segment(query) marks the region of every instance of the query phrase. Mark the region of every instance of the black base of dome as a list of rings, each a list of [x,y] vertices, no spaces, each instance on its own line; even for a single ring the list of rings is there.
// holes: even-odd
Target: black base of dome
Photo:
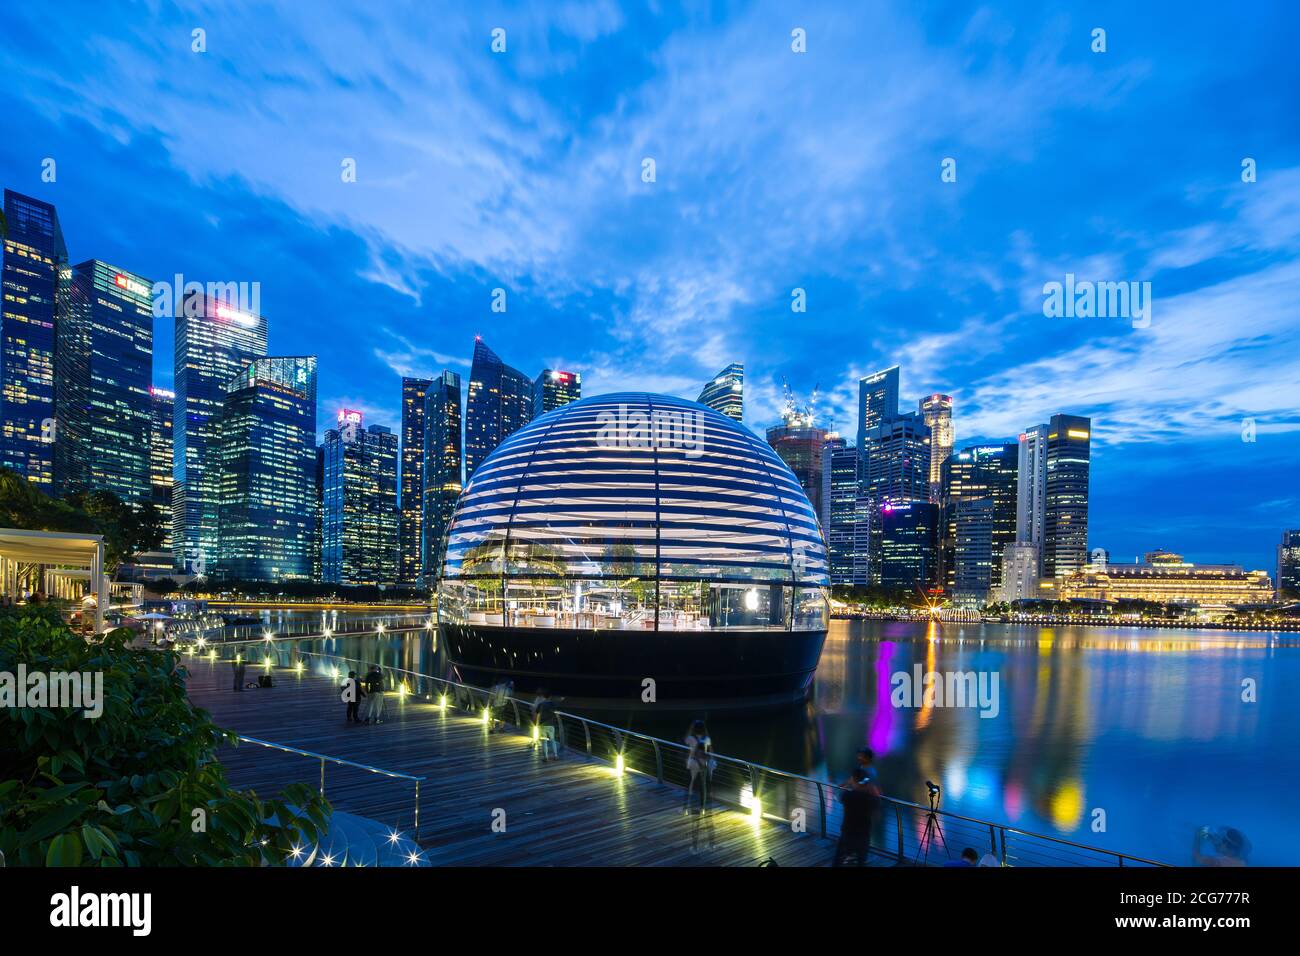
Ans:
[[[546,688],[572,706],[626,709],[695,709],[701,707],[750,707],[782,704],[803,698],[809,690],[826,635],[824,631],[646,631],[525,628],[439,623],[441,648],[459,681],[485,687],[507,679],[514,681],[516,696]],[[654,702],[643,701],[646,678],[654,680]]]

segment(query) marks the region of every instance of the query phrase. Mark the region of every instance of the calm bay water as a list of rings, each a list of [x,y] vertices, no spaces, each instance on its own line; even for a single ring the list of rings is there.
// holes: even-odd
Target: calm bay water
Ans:
[[[746,714],[722,710],[706,714],[717,751],[822,779],[842,780],[849,773],[856,749],[866,743],[876,751],[880,783],[886,794],[924,804],[927,778],[942,785],[944,809],[1175,864],[1190,864],[1193,835],[1198,826],[1234,826],[1253,843],[1249,861],[1255,865],[1300,865],[1300,642],[1295,635],[1188,630],[834,621],[822,656],[811,701],[785,710]],[[889,698],[893,676],[918,664],[927,672],[972,671],[998,675],[998,715],[983,719],[978,708],[892,706]],[[444,668],[428,636],[337,639],[326,643],[332,652],[440,675]],[[682,738],[690,716],[598,715],[600,719],[671,739]],[[1243,702],[1243,680],[1255,681],[1257,702]]]

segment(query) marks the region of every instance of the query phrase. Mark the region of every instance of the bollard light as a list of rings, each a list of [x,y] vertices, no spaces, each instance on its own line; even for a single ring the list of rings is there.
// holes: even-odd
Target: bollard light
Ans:
[[[624,773],[625,765],[624,757],[622,753],[616,754],[615,767],[615,774],[620,776]]]

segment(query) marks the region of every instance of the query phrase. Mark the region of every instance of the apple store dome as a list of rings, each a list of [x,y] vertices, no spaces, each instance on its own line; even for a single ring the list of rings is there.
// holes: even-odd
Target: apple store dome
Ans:
[[[766,443],[735,421],[699,403],[648,393],[619,393],[579,400],[543,415],[507,438],[471,476],[448,528],[438,603],[440,623],[475,629],[627,630],[661,632],[825,632],[828,614],[826,553],[814,511],[793,473]]]

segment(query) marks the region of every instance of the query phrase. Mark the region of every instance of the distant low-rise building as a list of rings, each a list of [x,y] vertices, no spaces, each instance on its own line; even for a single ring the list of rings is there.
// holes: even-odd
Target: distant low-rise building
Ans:
[[[1224,609],[1237,605],[1262,604],[1273,600],[1273,584],[1267,572],[1258,570],[1248,571],[1239,565],[1200,565],[1185,561],[1181,555],[1160,551],[1146,553],[1142,562],[1134,564],[1109,563],[1105,566],[1089,565],[1061,578],[1057,598],[1067,600],[1092,600],[1113,602],[1127,600],[1194,606],[1206,609]]]

